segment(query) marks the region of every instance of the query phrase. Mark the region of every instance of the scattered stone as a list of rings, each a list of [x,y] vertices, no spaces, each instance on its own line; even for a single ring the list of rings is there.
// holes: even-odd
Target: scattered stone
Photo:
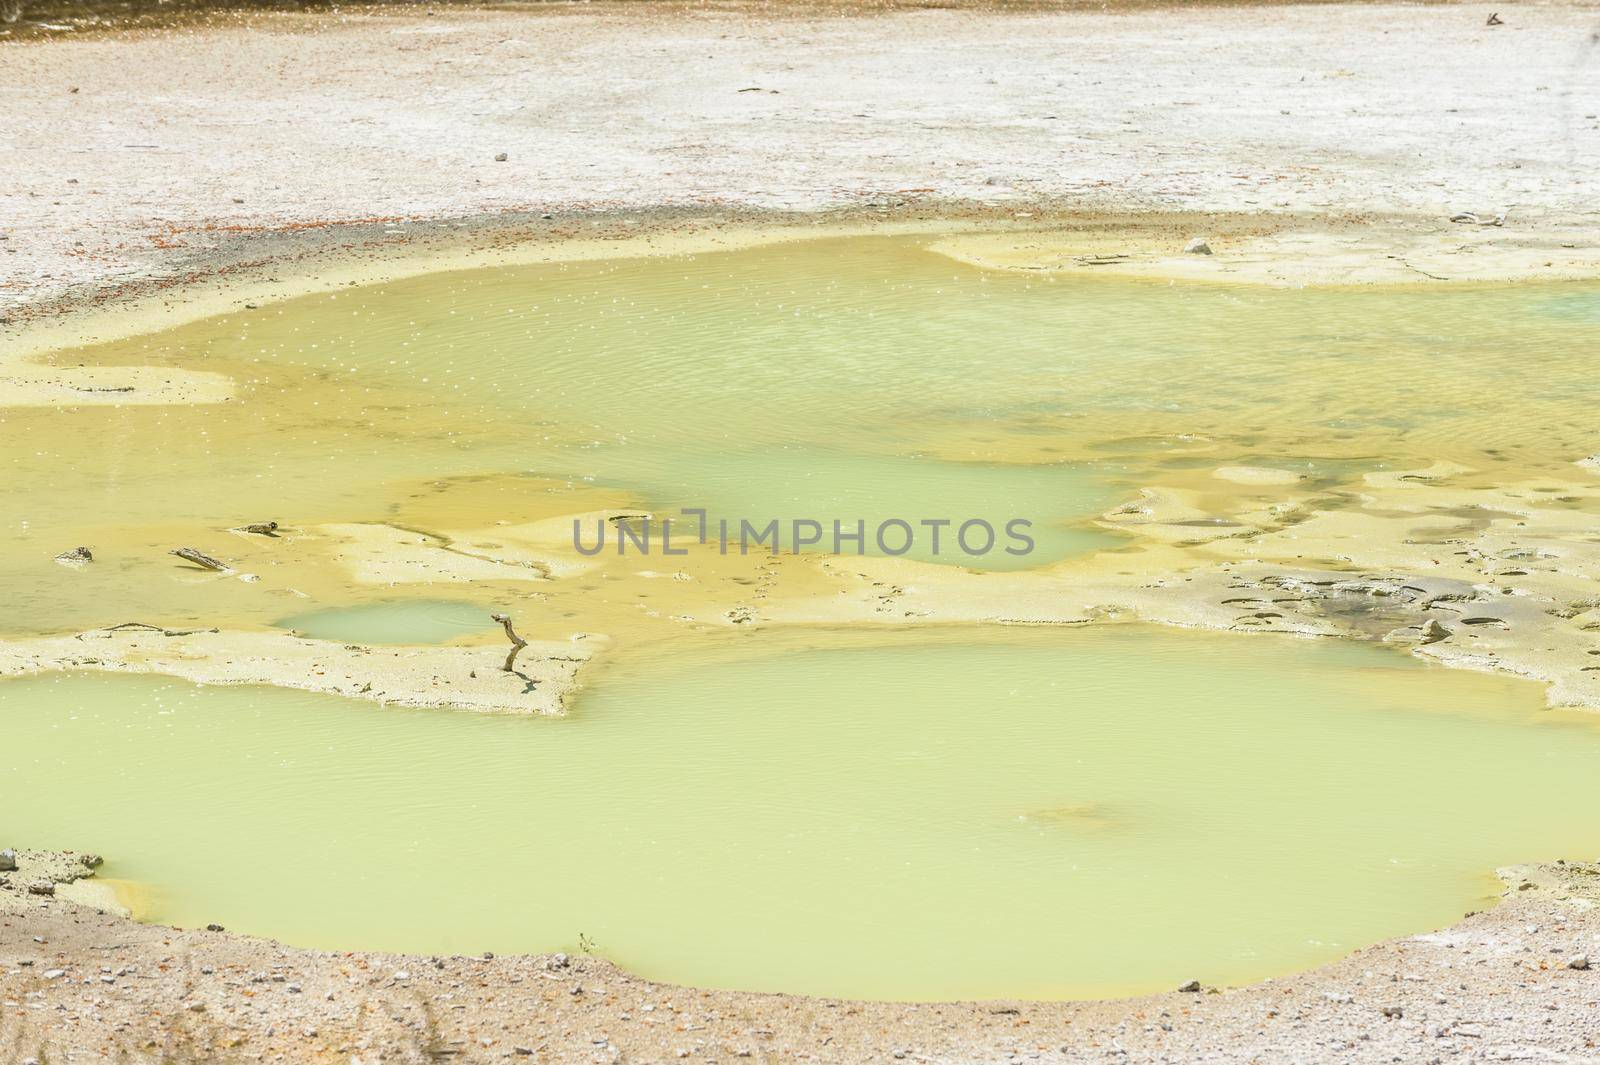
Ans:
[[[103,859],[100,855],[92,853],[85,853],[79,857],[80,863],[86,868],[91,870],[100,867],[103,863]]]
[[[246,533],[271,537],[276,537],[279,526],[275,520],[262,523],[252,523],[241,526],[236,531]]]
[[[68,565],[83,565],[93,561],[93,556],[89,548],[80,546],[55,556],[55,561]]]
[[[47,970],[43,973],[45,979],[50,980],[59,979],[65,975],[65,970],[58,968]]]
[[[184,1005],[184,1009],[191,1012],[205,1012],[207,1007],[203,1002],[197,1001],[191,1001]]]
[[[1204,238],[1194,238],[1186,244],[1183,250],[1185,254],[1204,255],[1209,255],[1213,254],[1212,249]]]
[[[27,888],[28,893],[32,895],[45,896],[54,896],[56,887],[52,881],[44,880],[31,882]]]
[[[191,547],[183,547],[177,549],[173,549],[169,553],[204,569],[221,572],[229,572],[230,568],[224,563]]]
[[[1380,1012],[1383,1017],[1390,1019],[1399,1019],[1403,1017],[1403,1007],[1396,1005],[1382,1006]]]
[[[1201,983],[1197,980],[1190,980],[1182,985],[1177,989],[1179,992],[1190,993],[1198,993],[1201,989]]]
[[[504,162],[508,160],[508,154],[504,152],[495,154],[494,159],[497,162]]]
[[[225,930],[223,925],[215,923],[210,923],[206,926],[206,930],[210,932],[221,932]]]
[[[0,850],[0,871],[14,871],[18,868],[15,851],[9,848],[4,850]]]
[[[1427,645],[1441,641],[1451,636],[1451,631],[1435,619],[1429,618],[1421,627],[1420,644]]]
[[[1580,955],[1574,958],[1568,963],[1567,968],[1574,970],[1587,970],[1591,967],[1589,957]]]
[[[1482,216],[1475,212],[1458,212],[1450,216],[1450,221],[1456,223],[1500,227],[1504,225],[1508,213],[1503,211],[1493,216]]]

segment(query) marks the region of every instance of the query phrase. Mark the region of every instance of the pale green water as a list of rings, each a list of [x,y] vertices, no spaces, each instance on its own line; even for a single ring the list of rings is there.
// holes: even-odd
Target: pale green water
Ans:
[[[894,998],[1088,995],[1168,988],[1184,980],[1241,981],[1312,965],[1379,938],[1444,924],[1485,903],[1486,871],[1504,862],[1600,854],[1600,721],[1540,710],[1537,685],[1434,668],[1380,649],[1321,642],[1121,629],[922,635],[871,646],[824,634],[633,658],[603,672],[570,720],[541,720],[390,710],[286,691],[192,687],[160,679],[69,676],[0,684],[0,835],[106,852],[105,874],[155,885],[152,917],[191,926],[212,922],[305,945],[445,952],[574,949],[585,934],[603,954],[648,976],[713,985]]]
[[[664,513],[691,506],[747,518],[1031,518],[1039,546],[1032,555],[944,559],[989,568],[1040,564],[1109,542],[1085,523],[1176,462],[1289,464],[1359,487],[1363,473],[1448,460],[1510,475],[1562,467],[1591,452],[1599,380],[1582,354],[1600,347],[1600,299],[1593,284],[1285,291],[980,272],[924,250],[920,239],[825,240],[728,254],[467,271],[312,296],[70,354],[70,361],[174,364],[228,374],[243,384],[239,402],[203,408],[0,409],[0,473],[9,493],[0,515],[0,581],[16,605],[0,628],[52,632],[106,623],[106,603],[159,604],[173,623],[213,619],[220,608],[266,625],[292,608],[249,593],[168,586],[163,557],[173,531],[152,532],[124,557],[64,585],[54,554],[148,524],[210,531],[270,518],[288,523],[401,519],[415,481],[502,473],[528,475],[530,497],[554,478],[612,488]],[[503,516],[517,521],[518,498],[510,495]]]
[[[310,638],[362,644],[437,644],[465,635],[499,627],[490,618],[492,611],[489,607],[457,600],[401,600],[311,611],[286,617],[276,623],[279,627],[296,631]]]
[[[534,721],[388,711],[283,691],[199,690],[161,680],[81,677],[0,684],[0,842],[94,848],[112,856],[105,873],[157,885],[153,917],[259,932],[306,944],[446,951],[572,948],[584,932],[614,959],[661,979],[888,997],[1097,994],[1284,973],[1377,938],[1451,921],[1491,889],[1482,873],[1502,862],[1597,853],[1595,723],[1538,711],[1532,685],[1441,671],[1370,649],[1156,632],[970,632],[756,659],[693,646],[604,668],[572,721]],[[594,496],[755,519],[1032,518],[1035,553],[942,559],[988,568],[1032,566],[1115,543],[1086,520],[1167,476],[1235,463],[1293,468],[1334,507],[1371,471],[1453,460],[1507,481],[1562,470],[1593,449],[1600,297],[1594,285],[1283,291],[983,273],[926,252],[917,240],[863,238],[692,257],[469,271],[308,297],[70,354],[69,361],[175,364],[234,376],[239,400],[209,407],[0,410],[0,631],[61,632],[121,622],[293,628],[338,641],[427,643],[471,634],[489,608],[515,609],[528,636],[563,640],[598,617],[643,616],[627,581],[560,584],[357,586],[334,540],[292,535],[331,522],[388,522],[494,540],[494,527],[595,507]],[[252,554],[262,583],[212,579],[173,566],[173,545]],[[270,518],[291,533],[259,544],[224,530]],[[95,549],[94,565],[69,571],[53,555],[79,543]],[[490,484],[457,514],[440,486]]]

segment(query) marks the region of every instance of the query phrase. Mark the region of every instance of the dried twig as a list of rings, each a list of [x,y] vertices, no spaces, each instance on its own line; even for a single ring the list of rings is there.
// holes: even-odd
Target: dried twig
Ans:
[[[515,631],[510,616],[503,614],[496,613],[491,615],[492,619],[502,625],[507,636],[513,645],[503,667],[504,672],[513,672],[515,659],[523,648],[527,646],[527,641],[523,640]]]
[[[141,622],[128,622],[93,631],[114,632],[131,629],[146,630],[160,633],[166,637],[178,637],[204,633],[216,633],[220,631],[216,628],[180,630],[169,629],[159,626]],[[82,639],[85,634],[79,634],[78,639]]]
[[[173,550],[169,553],[202,568],[215,571],[226,572],[231,569],[226,564],[191,547],[185,547]]]

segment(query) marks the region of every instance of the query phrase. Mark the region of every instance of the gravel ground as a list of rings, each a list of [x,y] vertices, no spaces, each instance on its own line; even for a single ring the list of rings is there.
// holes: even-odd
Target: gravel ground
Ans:
[[[1499,1060],[1594,1062],[1600,1052],[1600,864],[1559,864],[1506,869],[1507,899],[1440,932],[1380,944],[1322,969],[1237,990],[1209,989],[1111,1002],[884,1004],[689,989],[641,981],[598,959],[584,957],[434,958],[304,951],[229,934],[138,925],[56,897],[29,894],[30,884],[68,882],[88,871],[71,855],[25,852],[0,894],[0,1060],[48,1062],[100,1060],[202,1062],[264,1061],[427,1062],[437,1061],[761,1062],[1429,1062]]]

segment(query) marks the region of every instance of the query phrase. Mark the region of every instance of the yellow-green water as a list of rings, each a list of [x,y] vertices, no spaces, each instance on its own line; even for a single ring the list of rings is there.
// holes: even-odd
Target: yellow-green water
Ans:
[[[1477,483],[1569,477],[1593,447],[1600,289],[1592,285],[1281,291],[984,273],[898,239],[856,239],[691,257],[469,271],[303,298],[63,355],[64,363],[167,365],[229,374],[240,386],[229,404],[0,410],[0,634],[59,633],[135,620],[175,627],[288,628],[346,643],[473,641],[496,635],[481,614],[508,609],[535,639],[600,631],[621,647],[565,722],[400,712],[285,691],[204,689],[149,678],[51,677],[0,684],[0,843],[102,850],[109,874],[151,888],[149,917],[258,932],[309,945],[455,951],[575,948],[582,934],[615,960],[658,978],[732,986],[894,997],[1106,994],[1291,971],[1376,939],[1450,921],[1494,891],[1486,871],[1503,862],[1597,853],[1595,723],[1541,711],[1534,685],[1438,670],[1380,649],[1149,631],[950,631],[887,643],[867,632],[722,643],[677,615],[716,618],[767,575],[685,564],[685,581],[656,581],[622,565],[541,582],[517,571],[459,583],[359,578],[354,546],[332,523],[387,523],[414,542],[441,529],[481,556],[498,529],[604,507],[697,508],[749,519],[1031,518],[1039,549],[1029,557],[940,558],[976,568],[1030,567],[1125,544],[1090,521],[1144,485],[1178,481],[1249,495],[1206,471],[1231,464],[1293,468],[1320,510],[1357,505],[1366,473],[1457,461]],[[166,553],[189,544],[258,572],[255,584],[193,571]],[[279,520],[282,538],[239,537],[231,526]],[[69,569],[52,558],[81,543],[96,562]]]
[[[646,976],[710,985],[891,998],[1094,995],[1168,988],[1188,979],[1240,982],[1325,961],[1378,938],[1450,923],[1495,891],[1485,872],[1504,862],[1600,853],[1600,721],[1541,710],[1536,684],[1442,670],[1375,648],[1293,639],[1118,629],[927,635],[884,641],[822,634],[644,654],[605,670],[570,720],[536,720],[388,710],[287,691],[193,687],[160,679],[74,676],[0,683],[0,809],[7,838],[60,841],[111,855],[101,874],[153,885],[147,917],[193,926],[211,922],[312,946],[448,952],[594,948]]]
[[[981,272],[925,250],[920,240],[858,237],[688,257],[559,264],[435,275],[292,300],[63,355],[64,363],[165,364],[228,374],[241,384],[236,401],[201,407],[0,408],[0,577],[13,602],[0,631],[65,631],[105,622],[111,603],[154,608],[176,621],[213,622],[220,613],[264,624],[311,606],[350,606],[359,589],[310,604],[279,603],[245,589],[196,588],[174,581],[165,551],[181,536],[222,556],[235,545],[220,531],[243,522],[406,521],[421,484],[509,474],[498,518],[597,488],[665,513],[696,506],[735,518],[902,519],[1029,517],[1039,546],[1032,555],[943,558],[982,568],[1028,567],[1117,543],[1088,520],[1178,464],[1291,465],[1319,488],[1359,487],[1362,473],[1449,460],[1508,474],[1564,466],[1590,452],[1600,384],[1580,354],[1600,346],[1600,287],[1572,284],[1409,290],[1270,290]],[[50,559],[65,548],[123,546],[71,582]]]
[[[310,611],[279,619],[276,625],[313,639],[365,644],[415,645],[441,643],[469,634],[497,628],[487,606],[459,600],[434,600],[423,599],[370,603],[357,606]]]

